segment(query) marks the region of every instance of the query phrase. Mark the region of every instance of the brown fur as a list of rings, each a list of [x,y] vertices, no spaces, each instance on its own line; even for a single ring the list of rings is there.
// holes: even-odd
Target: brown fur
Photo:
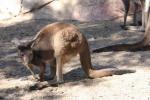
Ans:
[[[41,29],[37,34],[29,46],[31,51],[33,52],[33,56],[32,60],[27,64],[31,64],[36,65],[43,67],[42,63],[47,63],[47,62],[51,64],[53,63],[53,67],[56,68],[56,73],[54,70],[54,74],[56,74],[54,79],[59,83],[63,82],[63,74],[62,69],[64,64],[68,62],[70,59],[78,54],[79,54],[82,67],[86,74],[89,78],[96,78],[113,75],[114,74],[123,74],[129,72],[133,72],[135,71],[127,70],[115,70],[110,69],[104,70],[96,70],[92,67],[90,53],[88,43],[84,35],[82,34],[81,33],[77,27],[71,24],[57,22],[57,23],[50,24]],[[42,79],[40,80],[43,80],[43,77],[41,76]],[[43,70],[42,73],[44,73]]]

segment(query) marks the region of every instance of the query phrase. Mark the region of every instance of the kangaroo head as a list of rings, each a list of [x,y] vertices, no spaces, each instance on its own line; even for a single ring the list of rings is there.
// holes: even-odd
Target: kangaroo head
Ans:
[[[27,65],[30,64],[33,58],[33,51],[31,47],[31,44],[33,43],[29,42],[25,42],[27,43],[22,43],[19,45],[18,46],[18,54],[21,59],[23,63],[23,64]]]

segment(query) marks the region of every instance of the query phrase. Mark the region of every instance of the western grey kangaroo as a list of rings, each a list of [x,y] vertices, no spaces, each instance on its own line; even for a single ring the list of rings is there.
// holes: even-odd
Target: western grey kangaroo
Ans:
[[[45,68],[45,64],[48,63],[52,65],[53,67],[52,73],[53,79],[57,82],[55,83],[59,83],[63,82],[63,74],[62,69],[64,64],[68,62],[70,59],[78,54],[79,54],[82,67],[86,74],[89,78],[96,78],[113,75],[114,74],[122,74],[127,73],[134,72],[133,70],[121,69],[104,69],[98,70],[94,69],[91,63],[91,59],[90,54],[88,43],[85,37],[79,30],[77,27],[71,24],[65,23],[57,22],[48,25],[42,28],[33,39],[31,42],[20,45],[18,47],[19,52],[20,52],[23,63],[30,69],[34,65],[39,66],[41,70],[40,77],[40,81],[43,81],[43,77]]]

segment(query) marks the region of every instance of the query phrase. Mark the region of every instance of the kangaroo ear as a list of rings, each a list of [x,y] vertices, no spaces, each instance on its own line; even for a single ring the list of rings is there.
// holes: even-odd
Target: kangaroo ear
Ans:
[[[34,41],[31,41],[27,42],[27,47],[32,48],[32,45]]]
[[[17,47],[21,44],[21,42],[18,38],[14,38],[11,42],[15,44],[16,48]]]

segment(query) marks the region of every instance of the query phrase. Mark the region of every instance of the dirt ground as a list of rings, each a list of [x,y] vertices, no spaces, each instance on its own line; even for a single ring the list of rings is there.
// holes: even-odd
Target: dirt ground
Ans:
[[[17,55],[16,45],[12,42],[17,38],[21,40],[27,40],[32,38],[40,28],[49,23],[55,22],[51,20],[30,20],[21,22],[13,23],[6,21],[0,23],[0,100],[150,100],[150,69],[149,67],[150,63],[149,54],[150,56],[150,51],[126,52],[127,51],[115,52],[111,52],[91,53],[92,64],[98,68],[104,67],[117,68],[124,68],[133,69],[137,71],[134,73],[129,73],[122,75],[117,75],[106,77],[94,79],[88,79],[85,74],[81,68],[81,64],[80,64],[78,56],[73,59],[67,64],[65,65],[64,70],[64,77],[65,83],[58,86],[52,86],[37,88],[36,87],[39,83],[33,80],[31,75],[27,69],[21,64],[19,59]],[[143,33],[136,31],[125,31],[120,28],[121,22],[123,20],[115,20],[111,21],[103,21],[91,22],[65,21],[71,23],[72,23],[78,26],[88,39],[90,47],[90,51],[98,47],[102,47],[113,44],[120,43],[131,43],[137,41],[141,38]],[[48,66],[47,66],[46,78],[49,73]],[[36,68],[33,70],[38,74],[38,69]]]

